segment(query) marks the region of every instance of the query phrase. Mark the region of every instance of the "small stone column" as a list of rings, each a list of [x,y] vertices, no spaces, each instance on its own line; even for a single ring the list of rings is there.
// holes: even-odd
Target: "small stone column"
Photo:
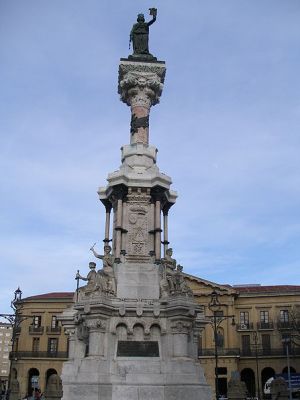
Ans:
[[[163,210],[163,225],[164,239],[162,243],[163,243],[164,253],[164,258],[166,255],[166,251],[168,247],[169,242],[168,239],[168,210]]]
[[[156,62],[151,62],[131,61],[127,59],[121,59],[119,67],[119,79],[118,92],[120,95],[122,101],[131,107],[131,135],[130,144],[141,143],[145,145],[149,145],[149,115],[151,106],[152,106],[158,103],[162,92],[166,69],[164,62],[154,61]]]
[[[160,260],[161,258],[161,204],[160,199],[156,199],[155,202],[155,256],[156,260]]]
[[[87,322],[87,324],[89,328],[89,356],[103,356],[104,354],[104,337],[106,325],[104,321],[100,320],[91,320]]]
[[[106,213],[105,228],[105,232],[104,245],[108,245],[110,240],[109,238],[110,232],[110,220],[111,208],[112,208],[111,204],[107,205],[106,206]]]
[[[189,323],[185,323],[181,321],[177,321],[172,325],[173,341],[173,356],[176,357],[187,357],[188,355],[188,336],[190,328],[190,324]]]
[[[116,259],[120,259],[121,244],[122,224],[122,206],[123,208],[122,200],[120,197],[117,201],[117,208],[116,213],[117,211],[116,226],[115,228],[116,232],[116,242],[115,255]]]

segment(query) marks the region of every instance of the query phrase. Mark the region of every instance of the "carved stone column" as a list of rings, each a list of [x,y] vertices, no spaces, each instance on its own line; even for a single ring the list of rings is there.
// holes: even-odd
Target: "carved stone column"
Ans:
[[[137,143],[141,143],[145,145],[149,145],[149,119],[150,107],[158,103],[162,92],[166,68],[164,62],[153,62],[149,63],[145,62],[130,61],[122,58],[119,67],[119,81],[118,92],[120,95],[122,101],[131,107],[131,144]]]
[[[104,244],[107,245],[109,244],[110,238],[109,240],[110,230],[110,218],[111,208],[112,208],[111,204],[110,204],[106,206],[106,212],[105,229],[105,233]]]
[[[172,325],[173,341],[173,353],[174,357],[187,357],[188,355],[188,336],[190,332],[191,327],[190,323],[185,323],[181,321],[177,321]]]
[[[105,322],[97,320],[98,321],[91,321],[88,323],[89,329],[89,356],[104,356],[104,342],[105,326],[106,328]]]
[[[156,199],[155,202],[155,254],[156,260],[160,260],[161,258],[161,204],[160,199]]]
[[[164,239],[162,243],[163,244],[164,252],[164,258],[166,255],[166,251],[168,247],[169,242],[168,239],[168,211],[164,210],[163,213],[163,225]]]

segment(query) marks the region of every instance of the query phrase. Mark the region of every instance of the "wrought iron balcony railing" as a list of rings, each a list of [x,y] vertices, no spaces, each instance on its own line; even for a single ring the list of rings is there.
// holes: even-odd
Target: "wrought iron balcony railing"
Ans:
[[[43,334],[44,330],[44,327],[40,326],[36,326],[30,325],[29,328],[29,334],[35,334],[35,335],[39,334]]]
[[[64,352],[60,351],[59,352],[39,351],[13,351],[15,352],[10,352],[10,359],[34,358],[57,358],[68,359],[68,352]]]
[[[272,330],[274,329],[274,325],[272,321],[266,322],[265,322],[262,321],[257,323],[257,329],[260,330]]]
[[[286,330],[286,329],[288,330],[293,328],[292,323],[289,321],[282,321],[278,320],[277,323],[277,328],[280,330]]]
[[[46,330],[47,334],[60,334],[61,332],[61,326],[54,327],[48,326],[47,325]]]
[[[224,349],[218,348],[218,356],[230,356],[251,357],[271,357],[269,356],[278,357],[286,357],[286,350],[284,347],[276,348],[260,348],[256,350],[255,348],[251,347],[252,348],[238,349],[240,348]],[[205,349],[198,349],[198,357],[215,357],[215,348],[207,348]],[[294,347],[290,349],[290,357],[296,356],[300,356],[300,348]]]
[[[254,329],[253,327],[253,323],[247,322],[249,323],[245,323],[237,324],[236,327],[239,332],[240,331],[252,330]]]
[[[238,356],[240,353],[240,349],[238,348],[218,348],[218,356]],[[204,356],[215,356],[215,349],[213,348],[207,348],[205,349],[199,349],[198,351],[198,355],[199,357]]]
[[[240,354],[241,357],[256,357],[256,354],[258,357],[271,356],[281,356],[286,357],[286,350],[284,347],[280,348],[260,348],[256,350],[256,349],[251,348],[241,349]],[[300,348],[292,348],[289,350],[290,356],[296,356],[300,355]]]

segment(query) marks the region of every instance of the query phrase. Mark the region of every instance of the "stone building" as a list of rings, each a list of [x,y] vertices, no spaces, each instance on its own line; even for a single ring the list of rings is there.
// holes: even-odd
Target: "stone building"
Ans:
[[[186,275],[190,286],[198,303],[204,306],[204,312],[207,319],[212,315],[209,306],[212,291],[216,290],[220,295],[221,310],[224,315],[234,315],[236,323],[233,327],[231,318],[222,322],[218,331],[220,339],[218,343],[219,393],[226,394],[228,383],[233,372],[238,371],[242,379],[246,382],[249,393],[254,396],[257,392],[257,371],[259,378],[259,389],[261,394],[264,382],[275,373],[281,373],[287,371],[287,363],[286,350],[282,341],[286,336],[293,333],[289,316],[289,311],[296,306],[300,307],[300,286],[285,285],[273,286],[248,285],[235,287],[213,283],[197,277]],[[67,359],[67,337],[54,317],[60,315],[73,301],[74,293],[50,293],[22,299],[22,313],[38,318],[22,322],[18,335],[18,341],[12,354],[13,368],[19,377],[21,396],[25,395],[33,385],[31,381],[38,382],[39,387],[44,391],[47,378],[54,369],[60,376],[63,362]],[[215,365],[215,350],[212,326],[207,324],[199,340],[198,358],[203,367],[205,376],[213,391],[215,383],[214,371]],[[291,372],[300,372],[300,349],[290,343],[289,348]],[[58,339],[55,349],[50,339]],[[39,325],[34,327],[34,322]],[[37,338],[39,345],[37,349]]]
[[[8,385],[8,381],[10,366],[9,357],[9,353],[11,350],[12,328],[10,324],[4,322],[0,322],[0,392],[6,389]]]
[[[21,399],[26,394],[31,392],[33,388],[38,387],[44,392],[47,380],[53,373],[61,374],[62,364],[68,357],[68,344],[67,337],[59,323],[57,317],[62,313],[64,309],[72,304],[74,293],[65,293],[50,293],[33,296],[22,299],[18,304],[18,311],[20,318],[24,319],[16,329],[16,334],[13,346],[13,350],[10,356],[12,364],[12,377],[17,379],[19,383]]]

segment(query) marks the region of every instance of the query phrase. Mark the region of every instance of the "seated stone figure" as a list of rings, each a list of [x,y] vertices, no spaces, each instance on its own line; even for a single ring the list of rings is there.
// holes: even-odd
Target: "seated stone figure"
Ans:
[[[90,271],[86,277],[82,276],[78,271],[75,278],[75,279],[80,280],[87,281],[87,285],[80,288],[79,287],[78,294],[78,298],[79,296],[84,294],[88,294],[96,290],[97,282],[97,273],[95,269],[96,269],[96,263],[90,261],[89,265]]]
[[[163,258],[161,260],[163,267],[163,271],[162,278],[160,282],[160,287],[161,297],[165,298],[171,295],[179,294],[189,296],[193,295],[192,291],[186,283],[182,272],[183,268],[180,264],[176,266],[176,260],[172,258],[173,252],[171,248],[166,250],[166,256]]]
[[[116,293],[116,283],[114,271],[113,267],[114,261],[113,256],[109,253],[111,253],[111,247],[108,245],[104,245],[104,255],[99,255],[94,249],[93,245],[90,250],[91,250],[96,258],[102,259],[103,263],[103,268],[97,272],[97,285],[101,291],[113,295]]]

